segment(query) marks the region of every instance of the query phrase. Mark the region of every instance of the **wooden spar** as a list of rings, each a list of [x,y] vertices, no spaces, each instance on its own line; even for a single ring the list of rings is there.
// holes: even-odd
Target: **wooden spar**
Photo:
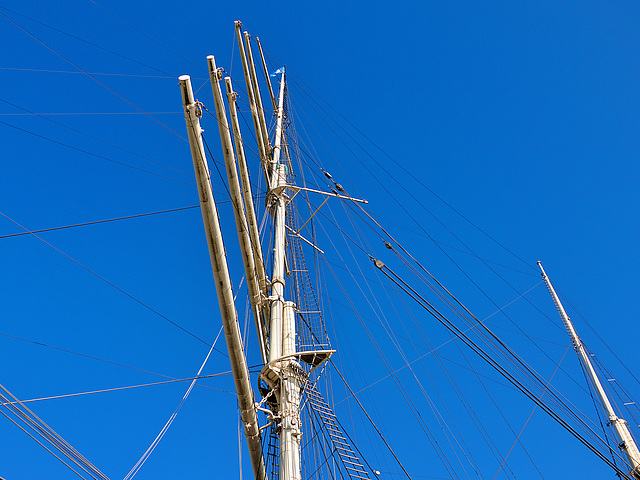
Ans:
[[[263,137],[263,131],[260,122],[255,97],[255,93],[253,87],[253,83],[250,76],[250,72],[244,45],[242,38],[241,27],[242,25],[240,21],[235,21],[236,32],[246,85],[247,89],[247,93],[256,135],[256,139],[264,173],[267,184],[271,184],[268,176],[269,160],[271,156],[271,152],[267,150],[265,140]]]
[[[224,246],[215,203],[212,192],[208,169],[202,140],[200,123],[201,109],[194,100],[190,77],[185,75],[179,77],[186,124],[197,183],[203,220],[218,299],[235,387],[243,426],[255,479],[266,480],[266,474],[254,395],[250,385],[249,373],[241,337],[233,296]]]
[[[270,79],[270,75],[269,75],[261,43],[258,37],[256,37],[256,43],[257,43],[262,65],[266,80],[270,96],[271,101],[273,106],[273,109],[276,110],[277,106]]]
[[[230,130],[228,123],[221,90],[219,82],[221,75],[216,66],[214,56],[207,57],[210,78],[213,92],[215,108],[222,146],[230,193],[246,277],[248,290],[263,362],[267,362],[262,313],[262,304],[263,298],[261,294],[256,273],[256,264],[249,232],[249,228],[245,212],[234,153]]]
[[[259,87],[255,64],[252,52],[249,32],[244,31],[244,34],[246,51],[250,76],[253,84],[254,98],[255,99],[259,123],[262,130],[262,135],[266,151],[270,152],[271,148],[263,105]]]
[[[236,103],[236,94],[233,90],[230,77],[226,77],[225,82],[229,106],[233,134],[235,141],[235,146],[246,214],[249,228],[249,234],[251,242],[259,287],[262,294],[265,298],[268,296],[266,275],[263,257],[260,242],[258,226],[249,176],[243,141],[241,135]],[[265,330],[262,332],[263,338],[267,338],[266,326],[269,318],[264,318],[262,328]],[[263,312],[268,312],[268,309],[264,309]]]

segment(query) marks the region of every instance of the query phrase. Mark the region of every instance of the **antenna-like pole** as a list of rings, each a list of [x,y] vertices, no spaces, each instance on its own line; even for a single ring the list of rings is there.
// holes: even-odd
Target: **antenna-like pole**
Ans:
[[[640,479],[640,452],[633,438],[625,420],[617,416],[609,399],[603,387],[579,337],[575,329],[544,270],[540,261],[538,261],[542,276],[563,322],[574,344],[574,348],[582,360],[589,376],[601,400],[603,407],[609,418],[609,423],[613,428],[618,438],[620,449],[624,452],[627,457],[631,470],[630,474],[635,478]]]
[[[255,478],[257,480],[266,480],[266,473],[262,450],[261,440],[253,391],[250,386],[249,373],[240,332],[222,236],[218,218],[217,208],[213,197],[208,168],[204,151],[200,124],[201,108],[194,98],[190,78],[187,74],[179,77],[186,123],[198,189],[202,214],[224,331],[241,416]]]

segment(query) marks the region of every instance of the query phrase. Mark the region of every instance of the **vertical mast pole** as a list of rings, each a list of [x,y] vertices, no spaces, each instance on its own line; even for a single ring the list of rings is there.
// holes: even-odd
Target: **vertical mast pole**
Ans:
[[[281,78],[271,176],[272,180],[270,192],[272,199],[275,231],[271,298],[270,361],[279,372],[280,380],[279,404],[280,426],[280,465],[279,480],[301,480],[300,449],[301,436],[299,411],[300,405],[299,395],[301,384],[298,365],[293,356],[296,352],[295,303],[284,300],[285,274],[285,214],[287,198],[285,194],[287,166],[285,162],[280,162],[283,140],[284,95],[286,87],[284,71]]]
[[[285,201],[283,188],[286,184],[286,177],[284,173],[284,165],[276,172],[281,150],[282,134],[282,118],[285,83],[284,72],[281,81],[274,150],[274,157],[270,176],[273,181],[270,186],[270,191],[272,195],[274,223],[274,249],[271,282],[271,317],[270,340],[270,363],[282,356],[282,331],[284,300],[285,272]]]
[[[245,212],[237,170],[230,130],[227,119],[221,90],[219,82],[221,75],[216,66],[214,56],[207,56],[210,79],[212,87],[217,118],[225,162],[231,200],[239,239],[249,295],[263,362],[267,361],[262,317],[261,312],[262,296],[260,291],[256,274],[256,265]]]
[[[620,449],[625,453],[631,470],[630,474],[635,478],[640,479],[640,452],[633,438],[625,420],[617,416],[609,399],[603,387],[580,339],[573,325],[557,295],[540,261],[538,261],[542,276],[563,322],[574,344],[574,348],[584,363],[588,375],[596,390],[605,411],[609,418],[609,423],[613,428],[618,438]]]
[[[270,167],[269,175],[272,181],[270,185],[272,189],[278,186],[286,185],[286,167],[280,163],[280,159],[282,151],[282,138],[283,128],[282,126],[284,114],[284,101],[285,79],[285,72],[283,71],[281,75],[281,84],[279,93],[278,108],[276,118],[276,129],[275,140],[273,150],[273,157]]]
[[[195,102],[189,75],[182,75],[179,79],[187,129],[199,194],[201,209],[220,309],[240,413],[255,479],[266,480],[266,474],[253,391],[250,385],[248,368],[241,338],[229,275],[227,261],[218,218],[218,214],[212,192],[208,167],[204,151],[199,120],[201,113],[199,105]]]

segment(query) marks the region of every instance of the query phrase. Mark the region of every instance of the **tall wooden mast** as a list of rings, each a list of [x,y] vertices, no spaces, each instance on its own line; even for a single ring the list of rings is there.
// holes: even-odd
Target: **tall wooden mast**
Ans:
[[[609,424],[614,431],[618,439],[620,449],[626,455],[630,470],[630,475],[637,479],[640,479],[640,452],[625,420],[617,415],[609,399],[586,351],[574,327],[542,266],[541,262],[537,262],[541,270],[542,276],[556,307],[571,338],[575,349],[584,364],[587,373],[600,399],[602,405],[609,419]]]
[[[241,23],[236,21],[236,30],[261,165],[267,186],[266,205],[273,219],[271,278],[267,277],[259,236],[243,143],[239,126],[235,92],[230,77],[224,78],[231,122],[228,121],[220,83],[223,76],[212,55],[207,57],[230,194],[247,282],[248,291],[258,335],[260,351],[264,365],[259,377],[262,401],[255,403],[237,318],[223,243],[202,142],[200,125],[201,105],[194,100],[189,77],[180,76],[185,116],[212,265],[244,430],[256,480],[266,480],[260,431],[271,425],[278,434],[278,480],[302,480],[300,404],[303,386],[308,386],[309,374],[333,354],[328,341],[319,340],[299,351],[296,328],[296,316],[319,312],[298,312],[296,304],[284,295],[287,272],[287,235],[303,241],[322,253],[318,247],[300,235],[300,231],[331,197],[357,202],[368,202],[333,192],[325,192],[297,186],[292,182],[290,154],[286,140],[286,76],[283,68],[281,72],[277,102],[270,84],[268,89],[274,105],[275,129],[273,138],[269,136],[251,45],[251,37],[247,32],[241,33]],[[323,195],[327,197],[297,232],[287,223],[287,210],[291,201],[301,191]],[[368,478],[354,451],[346,449],[343,441],[340,458],[351,473]],[[267,414],[269,423],[260,429],[257,417],[258,410]],[[261,48],[260,54],[266,78],[270,82]],[[322,400],[318,391],[312,386],[315,402]],[[331,423],[334,433],[338,426]],[[339,438],[334,434],[331,442]],[[301,303],[308,302],[303,296]]]
[[[259,480],[266,480],[266,473],[262,452],[262,445],[253,390],[250,385],[249,370],[247,364],[235,307],[225,250],[218,218],[218,214],[212,191],[207,163],[202,140],[200,123],[201,107],[194,99],[190,78],[187,74],[179,78],[187,129],[199,194],[201,209],[220,309],[231,367],[235,385],[240,412],[255,478]]]

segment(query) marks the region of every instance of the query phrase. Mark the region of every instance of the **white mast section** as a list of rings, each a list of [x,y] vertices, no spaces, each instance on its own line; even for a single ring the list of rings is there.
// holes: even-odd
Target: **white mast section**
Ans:
[[[201,108],[194,98],[189,75],[184,75],[179,77],[186,124],[198,188],[201,209],[214,277],[230,362],[236,390],[240,413],[248,446],[253,471],[256,480],[267,480],[262,450],[261,440],[253,391],[250,386],[249,373],[241,337],[233,296],[224,246],[218,219],[218,214],[212,192],[208,167],[205,156],[199,119],[201,115]]]
[[[280,431],[279,443],[280,449],[280,480],[301,480],[300,449],[301,435],[299,406],[301,381],[298,364],[293,357],[296,352],[295,304],[284,299],[285,276],[286,206],[288,199],[285,190],[287,179],[287,162],[280,162],[283,140],[284,95],[286,87],[285,72],[281,77],[271,175],[270,195],[274,218],[274,248],[271,291],[270,365],[279,373],[280,381],[279,401]]]
[[[282,139],[282,118],[285,83],[285,78],[283,73],[280,87],[279,104],[277,116],[276,135],[274,149],[274,155],[270,175],[272,182],[270,186],[271,200],[275,204],[273,208],[274,224],[274,249],[271,282],[271,316],[270,339],[270,363],[282,356],[282,330],[284,299],[285,269],[285,189],[281,188],[274,192],[274,187],[284,187],[286,183],[285,165],[279,163]]]
[[[541,262],[537,261],[539,266],[544,280],[551,296],[574,345],[574,348],[584,363],[587,373],[599,396],[604,409],[607,414],[609,419],[609,423],[615,432],[619,442],[619,447],[627,457],[630,469],[630,475],[640,480],[640,452],[633,438],[625,420],[617,416],[579,337],[570,319],[567,314],[542,266]]]

